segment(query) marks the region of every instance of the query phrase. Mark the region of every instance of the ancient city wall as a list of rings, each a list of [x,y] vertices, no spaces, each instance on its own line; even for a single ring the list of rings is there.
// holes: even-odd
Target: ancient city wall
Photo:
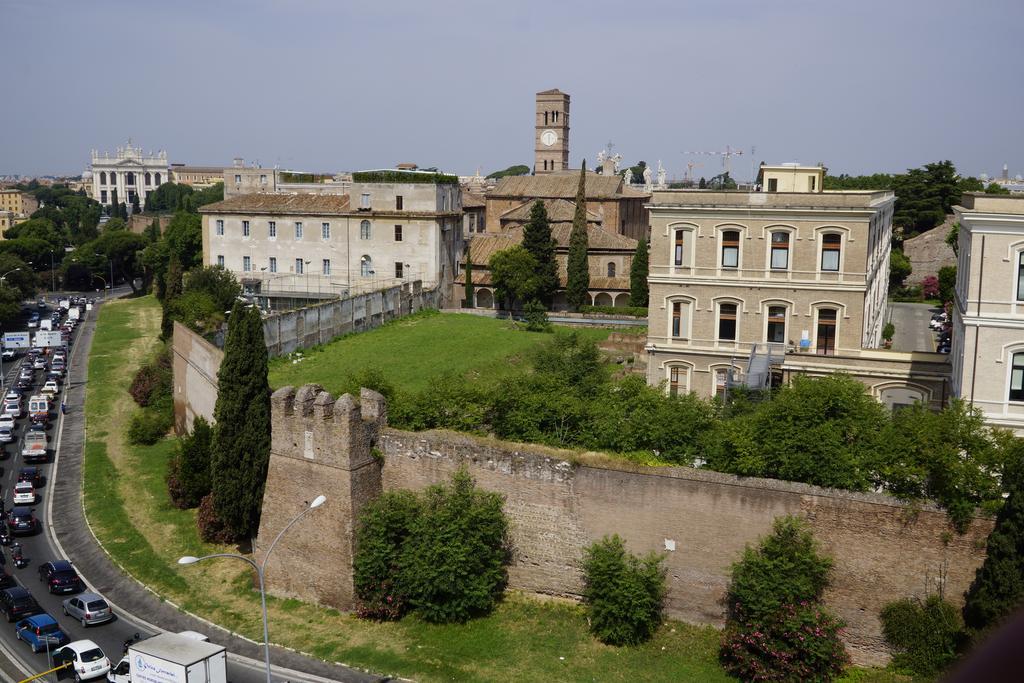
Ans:
[[[418,489],[447,480],[460,466],[466,466],[481,487],[504,494],[514,548],[510,587],[539,593],[578,597],[582,586],[578,564],[585,546],[607,534],[619,533],[633,552],[665,552],[668,571],[668,615],[689,622],[721,625],[724,619],[723,598],[731,564],[739,559],[744,547],[770,531],[774,518],[792,513],[807,518],[823,547],[835,560],[834,580],[825,598],[848,624],[845,640],[856,663],[881,664],[889,658],[880,632],[879,611],[890,600],[944,590],[946,597],[959,602],[983,556],[984,543],[992,522],[977,518],[963,536],[951,531],[945,514],[931,506],[909,507],[885,495],[849,493],[772,480],[746,479],[694,469],[641,467],[599,455],[579,456],[573,453],[442,432],[413,433],[379,427],[379,416],[386,413],[376,396],[362,417],[375,436],[351,446],[323,416],[335,399],[325,392],[303,392],[307,405],[319,404],[319,412],[297,410],[287,416],[280,406],[300,404],[284,388],[275,394],[274,442],[264,507],[278,517],[293,513],[296,491],[312,495],[327,487],[341,511],[357,510],[375,490]],[[344,600],[325,602],[314,587],[322,582],[351,586],[350,566],[338,559],[351,557],[353,520],[333,519],[329,536],[317,528],[304,541],[300,532],[291,561],[278,549],[273,560],[279,576],[303,574],[310,587],[306,591],[290,582],[287,590],[268,577],[270,591],[349,609],[348,588]],[[380,488],[367,481],[367,458],[357,452],[373,446],[383,454]],[[353,480],[353,466],[337,466],[337,453],[348,453],[346,462],[362,463],[358,483]],[[353,409],[345,397],[342,415],[351,416]],[[278,520],[269,518],[268,534]]]
[[[172,365],[175,433],[182,434],[191,430],[194,419],[199,415],[212,422],[217,393],[217,374],[223,358],[223,352],[201,336],[178,322],[174,322],[172,342]]]

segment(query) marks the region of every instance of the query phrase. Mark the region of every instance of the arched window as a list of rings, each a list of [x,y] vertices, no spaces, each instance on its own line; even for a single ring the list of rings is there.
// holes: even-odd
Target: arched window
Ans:
[[[721,266],[724,268],[737,268],[739,265],[739,245],[740,235],[739,231],[727,230],[722,233],[722,259]]]
[[[373,274],[372,259],[367,255],[363,255],[360,260],[361,272],[361,276],[365,277],[369,277]]]
[[[367,240],[371,239],[371,223],[367,220],[363,220],[360,224],[360,239]]]
[[[1012,355],[1011,371],[1009,395],[1009,400],[1014,401],[1024,401],[1024,352],[1019,352]]]
[[[822,235],[821,270],[835,272],[840,270],[840,260],[842,236],[837,233],[830,233]]]
[[[837,309],[823,308],[818,310],[816,350],[818,354],[825,355],[834,355],[835,351],[835,344],[837,320]]]
[[[724,341],[735,341],[737,329],[737,305],[734,303],[721,303],[719,307],[718,334],[718,339]]]
[[[155,183],[157,186],[161,185],[161,175],[158,171],[155,175]]]
[[[689,378],[689,368],[684,366],[673,365],[668,368],[668,392],[670,396],[677,396],[681,394],[685,394],[688,390]]]
[[[152,178],[150,173],[146,172],[144,177],[145,179],[145,185],[149,187],[152,183]]]
[[[1024,301],[1024,251],[1021,251],[1018,255],[1017,278],[1017,301]]]
[[[609,262],[607,265],[607,276],[611,278],[616,276],[616,264],[613,262]]]
[[[132,172],[127,172],[125,181],[127,186],[135,186],[135,174]]]
[[[674,232],[673,257],[673,266],[683,266],[685,231],[681,229],[676,229]]]
[[[100,173],[100,184],[104,186],[107,182],[107,175],[105,171]]]
[[[110,174],[110,184],[115,186],[116,182],[116,172],[111,171]]]
[[[789,268],[789,257],[790,235],[788,232],[781,231],[771,232],[771,260],[770,267],[774,269],[784,270]]]

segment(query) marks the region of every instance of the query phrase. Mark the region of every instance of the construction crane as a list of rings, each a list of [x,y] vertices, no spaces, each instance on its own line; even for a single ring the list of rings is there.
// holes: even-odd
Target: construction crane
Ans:
[[[685,180],[688,182],[692,182],[692,172],[693,168],[704,165],[702,163],[696,162],[686,162],[686,169]]]
[[[685,154],[692,155],[715,156],[720,156],[722,159],[723,168],[726,173],[730,173],[730,157],[737,156],[745,154],[742,150],[736,149],[726,145],[725,151],[715,151],[711,152],[705,151],[689,152],[685,152]]]

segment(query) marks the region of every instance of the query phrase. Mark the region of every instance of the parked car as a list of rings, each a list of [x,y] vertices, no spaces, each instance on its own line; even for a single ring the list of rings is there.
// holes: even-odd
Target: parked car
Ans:
[[[53,650],[67,643],[70,638],[63,632],[55,619],[44,612],[23,619],[15,625],[16,638],[29,644],[33,652],[37,653],[48,649]]]
[[[113,619],[113,612],[109,605],[100,595],[93,593],[82,593],[82,594],[63,600],[63,613],[67,616],[79,620],[83,627],[88,625],[104,623]]]
[[[53,660],[55,667],[65,662],[70,663],[77,680],[88,680],[105,677],[111,666],[110,661],[97,644],[90,640],[77,640],[53,652]]]
[[[42,612],[41,608],[28,590],[22,587],[18,586],[0,591],[0,610],[6,617],[8,622],[13,622],[18,619]]]
[[[39,580],[47,584],[50,593],[63,593],[80,592],[84,586],[80,578],[68,560],[57,560],[41,564],[38,570]]]
[[[8,512],[7,523],[8,529],[12,535],[23,535],[32,534],[36,532],[38,528],[38,521],[35,517],[32,508],[25,506],[15,506]]]
[[[29,506],[35,504],[36,500],[36,495],[34,486],[29,482],[17,482],[14,487],[14,492],[13,501],[15,506]]]
[[[26,481],[31,483],[37,488],[42,486],[44,480],[42,473],[38,467],[32,466],[21,467],[19,471],[17,481]]]

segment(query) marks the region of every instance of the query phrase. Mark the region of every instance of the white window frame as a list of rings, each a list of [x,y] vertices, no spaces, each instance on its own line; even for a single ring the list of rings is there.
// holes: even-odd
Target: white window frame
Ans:
[[[301,241],[303,238],[304,229],[303,222],[299,221],[294,222],[295,238],[296,241]]]
[[[714,305],[715,316],[714,321],[714,341],[724,344],[734,344],[738,342],[740,338],[740,324],[743,306],[741,300],[729,298],[715,300]],[[735,318],[735,330],[733,339],[722,339],[720,336],[721,309],[723,304],[728,305],[732,305],[736,307]]]
[[[321,236],[323,240],[330,240],[331,236],[331,226],[329,222],[322,222],[321,227]]]
[[[268,239],[272,240],[276,240],[277,236],[277,230],[276,221],[268,221]]]
[[[693,367],[691,364],[676,361],[664,363],[664,371],[665,391],[666,395],[672,395],[672,371],[676,370],[681,381],[678,382],[675,396],[684,396],[690,393],[690,386],[692,377]]]
[[[327,276],[331,276],[331,264],[330,259],[322,259],[322,275]]]
[[[360,208],[365,209],[369,209],[371,206],[371,197],[370,193],[361,193],[360,202]]]
[[[767,267],[769,271],[778,272],[786,272],[791,270],[793,258],[794,240],[795,233],[792,230],[773,227],[768,229],[768,252]],[[786,266],[775,266],[775,259],[774,234],[786,234],[788,238],[785,249],[786,257]]]
[[[1018,404],[1024,404],[1024,397],[1018,398],[1011,398],[1010,392],[1013,391],[1015,370],[1014,357],[1018,355],[1022,356],[1022,360],[1021,373],[1018,374],[1018,379],[1021,387],[1024,388],[1024,348],[1019,347],[1008,349],[1007,375],[1007,379],[1005,395],[1007,403]]]
[[[766,301],[762,303],[762,308],[764,320],[763,324],[762,335],[764,343],[788,345],[788,341],[790,337],[790,325],[793,307],[792,303],[783,301]],[[783,324],[783,340],[780,342],[770,340],[768,334],[769,324],[771,321],[770,314],[771,308],[783,308],[784,313]]]
[[[246,238],[250,237],[250,221],[246,220],[242,220],[242,237]]]
[[[364,240],[368,240],[372,239],[373,230],[371,221],[363,219],[360,223],[360,239]]]
[[[695,308],[695,301],[689,298],[674,297],[666,300],[667,318],[667,336],[670,340],[689,341],[692,335],[692,324],[693,312]],[[680,324],[679,335],[674,335],[673,323],[675,311],[675,305],[680,303]]]
[[[252,268],[251,257],[245,254],[242,259],[242,268],[243,272],[251,272]]]
[[[837,230],[827,229],[819,232],[818,239],[818,268],[821,273],[841,273],[843,268],[843,264],[846,248],[846,243],[845,234]],[[826,235],[838,235],[840,239],[839,242],[838,256],[835,269],[825,269],[824,259],[825,253],[824,239]],[[829,252],[836,251],[830,249]]]
[[[732,225],[720,226],[717,230],[717,247],[716,260],[718,269],[733,272],[742,270],[743,258],[743,244],[745,236],[745,230],[742,226]],[[736,265],[730,266],[725,264],[725,253],[724,234],[727,232],[734,232],[738,234],[736,249]]]
[[[371,277],[373,274],[373,269],[372,258],[368,255],[363,255],[360,260],[360,273],[361,277]]]
[[[295,274],[304,274],[304,263],[302,258],[295,258]]]
[[[225,267],[225,259],[224,255],[218,255],[217,258],[217,265],[222,268]]]
[[[224,236],[224,219],[215,219],[215,236]]]
[[[279,272],[277,270],[277,257],[269,257],[268,264],[268,272],[273,273]]]

